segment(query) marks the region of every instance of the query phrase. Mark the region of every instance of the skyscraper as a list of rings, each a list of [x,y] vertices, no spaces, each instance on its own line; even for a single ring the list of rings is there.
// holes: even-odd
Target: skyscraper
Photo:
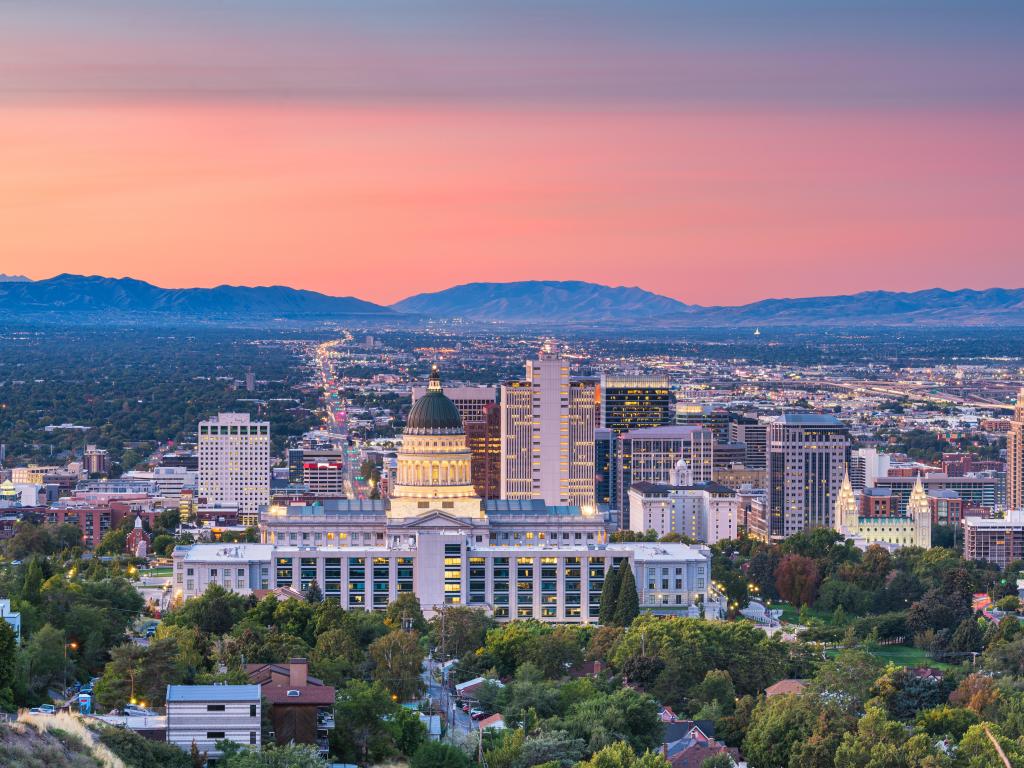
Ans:
[[[1024,509],[1024,386],[1019,392],[1010,431],[1007,436],[1006,507],[1011,510]]]
[[[497,402],[484,403],[482,415],[484,420],[472,421],[463,420],[467,446],[472,453],[471,464],[473,483],[477,493],[483,499],[500,499],[501,483],[501,427],[500,408]]]
[[[671,411],[671,393],[667,376],[634,376],[605,373],[601,375],[599,392],[601,417],[599,426],[610,429],[619,434],[631,429],[662,426],[671,423],[673,415]]]
[[[769,426],[767,442],[769,507],[769,530],[772,538],[783,538],[806,529],[816,527],[833,527],[835,502],[846,474],[850,453],[850,439],[847,426],[832,416],[806,413],[777,416]]]
[[[612,486],[610,503],[612,508],[620,510],[624,528],[628,517],[628,491],[633,484],[642,482],[667,483],[672,470],[681,459],[685,461],[695,483],[705,483],[712,480],[714,456],[714,438],[711,431],[694,426],[669,426],[631,430],[619,436],[614,464],[615,473]]]
[[[595,381],[570,380],[568,361],[560,359],[546,344],[538,359],[527,361],[525,379],[505,383],[501,389],[501,494],[503,499],[541,499],[550,505],[594,506],[595,502],[595,455],[594,434],[597,418]]]
[[[270,488],[270,445],[269,422],[255,422],[245,413],[221,413],[212,419],[200,422],[198,439],[199,455],[199,494],[212,504],[238,505],[240,524],[247,525],[258,525],[260,509],[268,504]]]

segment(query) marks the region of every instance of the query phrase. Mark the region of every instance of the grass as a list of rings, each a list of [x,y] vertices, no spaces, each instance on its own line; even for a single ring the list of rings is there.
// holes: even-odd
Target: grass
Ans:
[[[782,621],[793,624],[799,624],[800,608],[791,604],[773,603],[771,608],[782,608]],[[819,619],[827,624],[831,624],[832,613],[814,608],[810,606],[807,610],[807,615],[811,618]]]
[[[140,576],[153,577],[170,577],[172,574],[172,567],[156,567],[154,568],[140,571]]]
[[[886,663],[891,662],[899,666],[912,667],[933,667],[941,669],[950,669],[952,665],[935,661],[927,651],[912,646],[898,645],[865,647],[870,653]],[[831,658],[839,652],[835,650],[830,650],[825,653]]]

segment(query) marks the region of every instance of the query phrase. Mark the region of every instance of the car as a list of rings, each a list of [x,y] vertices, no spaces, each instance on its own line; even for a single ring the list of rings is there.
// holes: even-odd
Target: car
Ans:
[[[470,711],[470,716],[472,720],[480,720],[490,715],[490,713],[482,709],[477,709],[475,708]]]
[[[29,713],[34,714],[54,715],[57,712],[54,706],[50,704],[43,704],[31,709]]]
[[[127,716],[153,716],[157,714],[156,712],[137,705],[127,704],[124,708],[124,714]]]
[[[470,705],[467,703],[463,703],[461,706],[461,710],[467,714],[470,710]]]

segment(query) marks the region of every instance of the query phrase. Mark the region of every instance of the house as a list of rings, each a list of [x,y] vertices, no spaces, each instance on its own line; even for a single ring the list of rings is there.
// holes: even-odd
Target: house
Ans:
[[[10,599],[0,599],[0,617],[9,624],[14,633],[16,645],[20,645],[21,639],[21,616],[20,612],[12,611]]]
[[[441,715],[430,715],[420,712],[419,719],[426,729],[428,740],[433,741],[440,741],[442,733],[441,719]]]
[[[470,680],[455,685],[455,692],[457,697],[461,699],[471,699],[475,698],[477,690],[486,683],[491,683],[500,687],[504,687],[500,681],[481,677],[477,677]]]
[[[722,754],[726,754],[732,759],[734,766],[743,766],[738,749],[730,747],[707,736],[698,728],[694,727],[688,735],[678,740],[663,744],[662,749],[663,756],[673,768],[700,768],[706,759]]]
[[[500,714],[494,714],[481,719],[478,723],[479,730],[482,732],[491,729],[498,730],[502,730],[506,728],[505,722],[503,716]]]
[[[216,742],[226,739],[243,746],[259,748],[261,744],[261,694],[259,685],[168,685],[166,697],[167,741],[188,752],[193,744],[210,758],[216,759],[222,754],[216,747]]]
[[[335,689],[308,675],[308,661],[303,658],[293,658],[286,664],[247,664],[246,671],[252,682],[261,686],[262,697],[269,705],[275,741],[279,746],[292,743],[316,745],[323,751],[327,750],[328,731],[334,728],[333,710],[335,699]]]
[[[799,679],[783,679],[770,686],[765,689],[765,693],[766,697],[789,694],[799,694],[807,687],[807,680]]]

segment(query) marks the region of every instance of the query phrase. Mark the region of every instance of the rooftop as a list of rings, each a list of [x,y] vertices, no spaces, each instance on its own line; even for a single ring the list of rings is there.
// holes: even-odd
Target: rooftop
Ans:
[[[243,702],[260,701],[261,694],[259,685],[168,685],[166,698],[167,702],[225,702],[232,701]]]
[[[631,488],[635,489],[646,495],[653,494],[667,494],[673,491],[705,491],[712,494],[725,495],[735,495],[734,489],[719,483],[712,481],[686,486],[677,486],[648,482],[641,482],[633,484]]]
[[[1005,513],[1005,518],[983,518],[971,516],[965,517],[963,523],[966,526],[973,528],[992,528],[996,529],[1011,526],[1024,526],[1024,509],[1019,510],[1010,510]]]
[[[236,544],[211,543],[177,546],[174,551],[176,555],[181,553],[186,561],[193,560],[206,562],[213,561],[237,562],[248,561],[269,561],[273,556],[274,546],[269,544],[240,543]]]
[[[791,426],[845,427],[846,426],[843,422],[831,415],[811,413],[790,413],[775,417],[775,423]]]
[[[668,425],[664,426],[641,428],[626,431],[620,435],[620,439],[639,439],[643,438],[658,439],[666,439],[687,438],[696,432],[703,431],[703,427],[691,425]]]

